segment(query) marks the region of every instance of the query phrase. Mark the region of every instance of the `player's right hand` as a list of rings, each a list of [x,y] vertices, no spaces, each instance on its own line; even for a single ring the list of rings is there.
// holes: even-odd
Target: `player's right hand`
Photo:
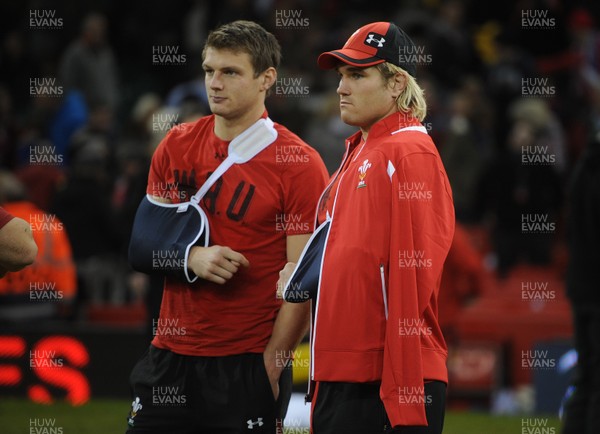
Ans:
[[[191,248],[188,260],[188,268],[196,275],[201,278],[217,284],[224,284],[236,273],[241,266],[245,267],[249,267],[249,262],[242,254],[235,251],[228,247],[215,245],[216,246],[205,247],[195,246]]]

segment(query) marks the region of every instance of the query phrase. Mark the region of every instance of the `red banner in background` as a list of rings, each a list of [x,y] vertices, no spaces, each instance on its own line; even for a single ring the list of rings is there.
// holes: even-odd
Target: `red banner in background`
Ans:
[[[130,331],[117,331],[83,330],[74,332],[67,333],[62,330],[46,334],[14,330],[10,333],[0,335],[0,395],[25,396],[35,402],[47,404],[63,400],[73,405],[82,405],[94,397],[106,397],[129,398],[129,373],[148,345],[147,337],[142,332]]]

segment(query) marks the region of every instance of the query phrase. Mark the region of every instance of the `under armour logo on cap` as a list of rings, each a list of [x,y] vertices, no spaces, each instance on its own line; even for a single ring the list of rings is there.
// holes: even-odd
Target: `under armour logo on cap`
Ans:
[[[361,27],[352,34],[341,49],[326,52],[321,54],[317,61],[320,67],[324,69],[334,69],[340,62],[362,68],[370,67],[385,62],[389,62],[402,68],[411,76],[416,77],[416,63],[413,56],[402,55],[401,53],[415,53],[416,49],[414,43],[406,33],[392,22],[374,22]]]
[[[384,47],[383,46],[384,42],[385,44],[385,38],[381,35],[373,33],[369,34],[364,43],[371,46],[375,46],[375,43],[378,48]],[[381,38],[378,39],[375,37],[376,35]]]

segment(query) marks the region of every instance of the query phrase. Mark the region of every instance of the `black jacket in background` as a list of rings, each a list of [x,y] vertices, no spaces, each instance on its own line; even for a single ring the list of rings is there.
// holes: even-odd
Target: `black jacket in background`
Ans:
[[[567,295],[575,305],[583,305],[600,308],[600,143],[593,143],[588,146],[574,170],[569,193],[569,212],[567,218],[567,240],[569,251],[569,261],[567,271]]]

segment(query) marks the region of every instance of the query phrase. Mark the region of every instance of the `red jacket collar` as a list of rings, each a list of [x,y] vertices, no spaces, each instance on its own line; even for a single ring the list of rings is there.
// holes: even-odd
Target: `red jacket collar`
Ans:
[[[375,123],[370,129],[368,135],[368,140],[370,141],[374,138],[385,137],[403,128],[413,126],[422,126],[419,120],[409,113],[403,112],[395,112],[391,114]],[[362,136],[362,132],[360,130],[347,139],[350,145],[350,150],[360,143]]]

